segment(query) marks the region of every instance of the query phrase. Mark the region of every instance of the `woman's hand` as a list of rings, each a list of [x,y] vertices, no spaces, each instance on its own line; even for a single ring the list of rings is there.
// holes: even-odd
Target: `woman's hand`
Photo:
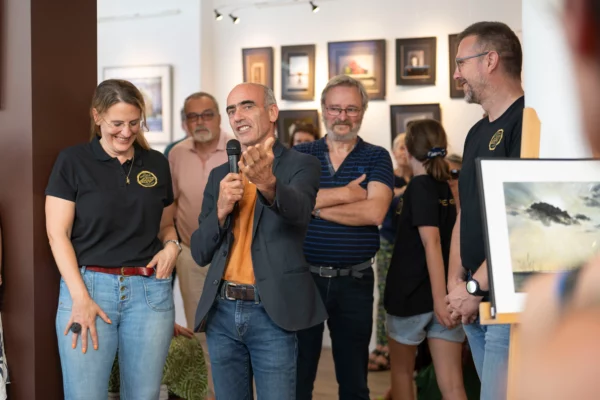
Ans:
[[[166,279],[171,276],[173,270],[175,266],[177,258],[180,252],[178,246],[174,243],[170,242],[165,246],[163,250],[159,251],[150,262],[147,266],[147,268],[156,268],[156,279]]]
[[[190,339],[194,337],[194,332],[191,330],[178,324],[175,324],[174,329],[174,336],[177,337],[177,336],[182,335]]]
[[[81,324],[81,332],[72,334],[72,348],[75,349],[77,345],[77,340],[80,334],[81,336],[81,343],[82,353],[86,353],[88,342],[88,329],[91,334],[94,350],[98,350],[98,339],[96,327],[96,316],[100,317],[108,324],[112,323],[104,311],[88,296],[86,298],[79,300],[73,299],[71,317],[65,329],[64,335],[68,334],[72,325],[75,323]]]
[[[434,299],[434,312],[436,317],[440,324],[449,329],[454,328],[457,324],[451,317],[451,315],[447,308],[446,302],[444,298],[440,299]]]

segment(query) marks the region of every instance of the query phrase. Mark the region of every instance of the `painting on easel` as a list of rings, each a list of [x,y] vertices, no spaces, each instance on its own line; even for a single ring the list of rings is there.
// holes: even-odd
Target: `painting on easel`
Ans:
[[[487,246],[487,262],[491,293],[491,302],[495,313],[517,313],[522,311],[525,299],[524,287],[530,277],[541,274],[562,272],[577,267],[600,253],[600,160],[550,160],[528,159],[481,159],[477,164],[485,230],[484,234]]]

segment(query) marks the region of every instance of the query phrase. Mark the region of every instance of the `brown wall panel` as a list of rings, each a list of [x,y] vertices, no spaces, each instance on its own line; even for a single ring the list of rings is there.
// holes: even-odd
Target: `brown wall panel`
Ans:
[[[8,386],[10,399],[62,399],[62,386],[54,323],[58,293],[59,275],[52,257],[45,231],[44,204],[44,191],[50,171],[59,151],[64,148],[87,140],[89,127],[88,108],[97,78],[96,0],[4,0],[3,16],[5,45],[0,86],[3,106],[0,113],[0,215],[2,219],[5,250],[5,292],[3,316],[6,349],[12,384]]]

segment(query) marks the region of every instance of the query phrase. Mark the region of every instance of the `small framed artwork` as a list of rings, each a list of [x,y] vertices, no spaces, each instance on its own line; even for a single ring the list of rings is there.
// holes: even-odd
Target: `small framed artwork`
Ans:
[[[149,131],[144,134],[150,145],[158,145],[171,143],[172,137],[172,130],[171,119],[172,111],[171,66],[167,65],[159,65],[157,66],[108,67],[105,67],[103,71],[103,79],[123,79],[128,81],[135,85],[142,94],[144,98],[145,104],[146,123],[148,127]]]
[[[450,93],[450,97],[454,99],[464,98],[464,91],[461,85],[453,78],[456,67],[456,57],[458,50],[459,41],[458,40],[458,34],[452,34],[448,36],[449,40],[449,71]]]
[[[573,160],[497,159],[481,159],[476,161],[479,188],[482,195],[482,210],[493,315],[519,312],[523,310],[525,300],[524,285],[534,275],[559,273],[579,266],[599,253],[598,228],[600,224],[600,160]]]
[[[319,130],[319,115],[318,110],[314,109],[309,110],[280,110],[277,122],[277,132],[279,141],[285,146],[289,146],[290,138],[293,132],[298,125],[307,124],[311,124]]]
[[[414,120],[431,119],[441,122],[441,111],[440,106],[437,102],[433,104],[401,105],[390,105],[391,117],[391,137],[392,143],[397,135],[406,132],[406,128],[408,123]]]
[[[385,40],[369,40],[363,41],[332,42],[328,43],[329,78],[342,74],[350,76],[362,82],[366,89],[370,100],[380,100],[385,99],[386,90],[385,57]]]
[[[396,39],[396,85],[435,85],[436,79],[436,37],[429,37],[427,38]]]
[[[281,75],[282,89],[281,98],[284,100],[309,101],[314,100],[315,92],[315,45],[299,45],[297,46],[282,46],[281,51]]]
[[[242,49],[243,67],[243,81],[246,82],[262,84],[272,89],[273,89],[273,47],[264,47],[262,48],[252,48]]]

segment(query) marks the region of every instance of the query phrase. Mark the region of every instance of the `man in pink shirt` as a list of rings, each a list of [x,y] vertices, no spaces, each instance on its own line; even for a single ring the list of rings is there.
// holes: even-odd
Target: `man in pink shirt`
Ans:
[[[171,170],[176,208],[176,226],[181,239],[182,251],[177,261],[176,268],[183,300],[188,329],[194,329],[194,319],[196,310],[202,291],[208,268],[200,268],[192,258],[189,247],[191,234],[198,228],[198,219],[201,209],[204,191],[210,171],[215,167],[227,162],[226,142],[234,137],[222,131],[220,125],[221,119],[217,102],[212,95],[202,92],[197,92],[186,98],[182,112],[182,125],[188,136],[170,150],[168,157]]]

